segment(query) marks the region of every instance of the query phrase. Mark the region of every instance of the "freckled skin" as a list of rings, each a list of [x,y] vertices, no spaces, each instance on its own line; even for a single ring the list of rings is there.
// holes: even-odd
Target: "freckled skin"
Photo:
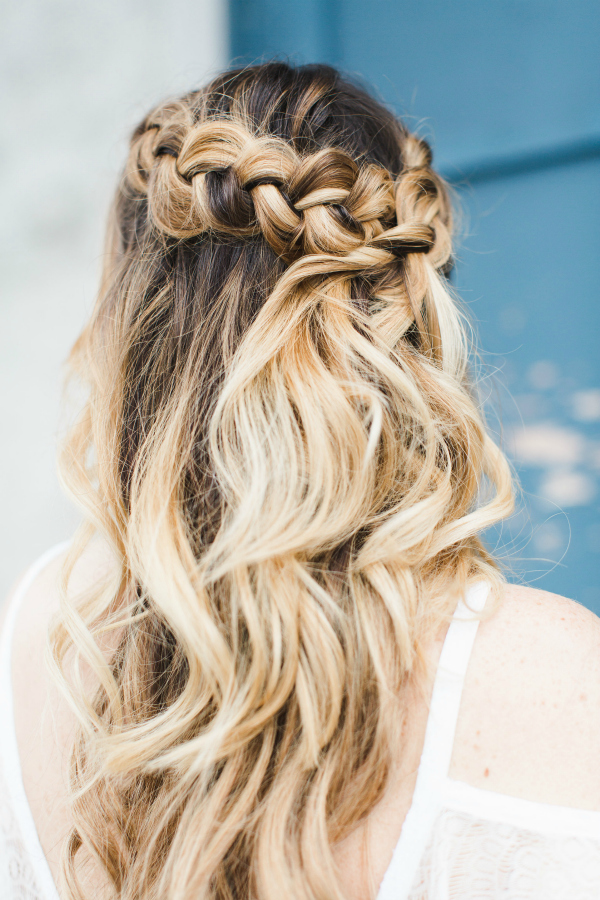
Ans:
[[[449,777],[493,791],[534,801],[600,811],[600,619],[580,604],[559,596],[521,586],[507,585],[498,610],[480,625],[465,682],[451,768]]]

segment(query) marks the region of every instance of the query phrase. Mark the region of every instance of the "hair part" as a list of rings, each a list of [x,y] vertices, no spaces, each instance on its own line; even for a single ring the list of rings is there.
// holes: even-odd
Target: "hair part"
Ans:
[[[121,900],[343,899],[332,850],[380,800],[401,741],[397,711],[406,685],[423,675],[423,643],[451,612],[458,592],[475,579],[500,577],[478,534],[512,510],[511,478],[506,461],[488,435],[470,378],[465,322],[445,276],[452,259],[451,207],[446,186],[431,167],[431,150],[386,109],[330,67],[269,64],[224,73],[205,88],[155,108],[135,130],[111,220],[105,269],[95,312],[72,352],[72,368],[89,387],[89,400],[64,449],[63,478],[85,510],[88,524],[70,557],[65,578],[92,531],[107,539],[119,563],[118,577],[78,603],[67,600],[52,635],[55,674],[61,671],[70,648],[97,673],[98,693],[89,701],[63,681],[78,707],[81,726],[73,752],[70,786],[74,826],[63,855],[63,894],[83,900],[76,870],[80,854],[94,859]],[[113,629],[119,643],[108,671],[97,653],[99,635]]]

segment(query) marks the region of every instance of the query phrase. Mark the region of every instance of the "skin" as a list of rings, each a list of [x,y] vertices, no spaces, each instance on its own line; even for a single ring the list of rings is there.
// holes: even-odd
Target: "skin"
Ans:
[[[449,776],[483,789],[540,802],[600,811],[600,620],[573,600],[522,586],[506,586],[498,611],[480,624],[467,674]],[[55,583],[61,562],[58,558],[39,576],[24,598],[17,621],[13,649],[13,676],[17,734],[25,787],[40,839],[56,881],[58,876],[60,842],[69,829],[65,783],[66,749],[74,728],[74,718],[45,675],[42,656],[48,619],[59,603]],[[334,849],[347,900],[364,900],[374,897],[391,857],[411,802],[427,719],[427,704],[417,695],[403,698],[405,716],[403,752],[383,800],[349,838]],[[74,588],[85,586],[111,559],[98,549],[88,550],[76,568]],[[434,674],[445,634],[445,628],[429,646]],[[81,882],[100,900],[99,872],[92,872]]]

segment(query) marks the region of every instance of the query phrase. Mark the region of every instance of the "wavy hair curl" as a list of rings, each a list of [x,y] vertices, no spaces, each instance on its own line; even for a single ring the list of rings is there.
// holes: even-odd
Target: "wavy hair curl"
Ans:
[[[511,476],[506,461],[488,434],[470,377],[468,331],[446,277],[453,258],[451,208],[447,187],[431,167],[431,149],[369,95],[328,67],[269,64],[224,73],[205,88],[155,108],[135,130],[111,219],[105,267],[95,311],[71,353],[72,370],[88,385],[89,398],[61,457],[64,481],[86,512],[87,523],[66,564],[62,613],[52,632],[53,665],[78,712],[80,726],[71,763],[72,831],[63,853],[64,896],[83,900],[76,863],[87,854],[105,872],[114,897],[126,900],[343,900],[333,850],[380,800],[401,745],[398,715],[405,687],[423,674],[424,644],[451,613],[459,593],[474,579],[501,577],[478,535],[512,508]],[[76,603],[65,594],[71,568],[94,531],[106,538],[118,562],[118,576]],[[99,686],[91,699],[65,679],[68,650],[92,668]],[[107,666],[98,641],[111,632],[118,646]]]

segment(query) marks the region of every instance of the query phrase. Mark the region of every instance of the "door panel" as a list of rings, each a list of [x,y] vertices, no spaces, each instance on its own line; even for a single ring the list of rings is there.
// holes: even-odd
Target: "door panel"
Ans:
[[[513,557],[513,578],[574,597],[600,613],[600,589],[598,585],[600,464],[600,273],[597,260],[600,243],[600,67],[597,62],[600,33],[600,7],[595,0],[468,0],[432,0],[420,4],[399,0],[302,0],[289,5],[268,0],[231,0],[232,55],[247,62],[277,56],[299,62],[328,61],[375,86],[380,96],[421,133],[434,141],[435,163],[456,186],[466,217],[454,279],[480,332],[484,355],[482,390],[488,395],[493,428],[498,411],[503,422],[502,438],[522,481],[523,495],[519,514],[489,540],[500,542]]]

